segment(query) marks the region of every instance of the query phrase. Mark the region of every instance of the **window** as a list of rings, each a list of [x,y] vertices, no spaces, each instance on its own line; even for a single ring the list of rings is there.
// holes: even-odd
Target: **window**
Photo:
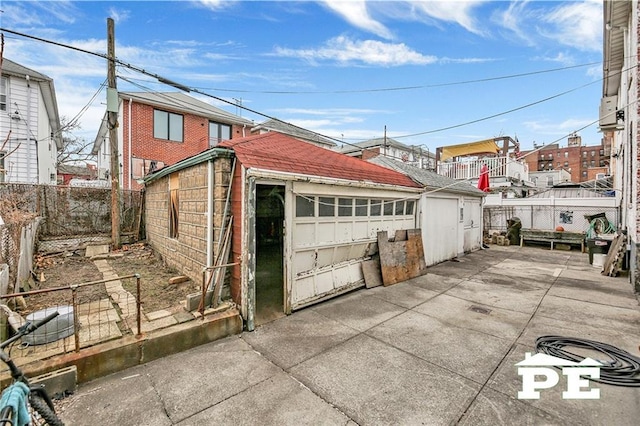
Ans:
[[[595,151],[592,150],[591,153],[591,157],[594,157],[595,155]]]
[[[552,176],[548,176],[547,179],[547,186],[553,186],[554,182],[554,178]]]
[[[595,160],[591,160],[590,164],[593,168],[596,164]]]
[[[5,77],[1,77],[0,80],[0,110],[2,111],[6,111],[7,109],[7,99],[8,79]]]
[[[554,154],[550,153],[548,155],[549,160],[553,160],[553,155]]]
[[[586,177],[587,176],[587,172],[585,171],[583,171],[582,174],[583,177]]]
[[[600,156],[604,155],[604,149],[600,149],[599,151],[599,155],[602,155]]]
[[[370,215],[373,216],[380,216],[381,214],[381,204],[382,204],[381,200],[371,200],[371,210]]]
[[[564,162],[564,167],[568,167],[569,165],[569,163],[568,162]]]
[[[353,214],[353,199],[349,198],[339,198],[338,201],[338,216],[345,217],[352,216]]]
[[[366,199],[356,199],[355,202],[356,205],[355,210],[355,216],[367,216],[368,200]]]
[[[154,138],[179,142],[183,142],[183,115],[171,113],[164,111],[158,110],[154,110]]]
[[[406,203],[405,210],[405,214],[408,215],[413,215],[414,213],[414,209],[415,201],[413,200],[407,200]]]
[[[384,201],[383,212],[384,216],[389,216],[393,215],[394,209],[393,210],[394,204],[395,203],[391,200],[386,200]]]
[[[211,121],[209,124],[209,146],[213,147],[222,141],[231,139],[231,126],[227,124],[218,123]]]
[[[396,201],[395,206],[395,210],[394,214],[397,215],[404,215],[405,203],[405,201]]]
[[[583,158],[586,158],[587,157],[587,153],[588,152],[584,151],[582,153]]]
[[[331,217],[335,216],[335,199],[332,197],[319,197],[319,217]]]
[[[544,160],[545,158],[544,154],[541,154],[540,156],[540,160]]]
[[[170,175],[169,182],[169,238],[178,238],[179,234],[178,229],[179,231],[179,175],[176,173]]]
[[[569,152],[567,151],[564,152],[564,157],[567,158],[568,158],[569,154]]]
[[[296,217],[313,217],[315,213],[315,197],[301,196],[296,196]]]
[[[599,162],[599,166],[601,167],[605,166],[605,161],[604,159],[600,159]]]

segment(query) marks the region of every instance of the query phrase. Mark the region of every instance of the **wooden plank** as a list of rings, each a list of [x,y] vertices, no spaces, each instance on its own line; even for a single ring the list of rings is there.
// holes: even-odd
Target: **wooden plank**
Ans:
[[[362,269],[366,288],[371,288],[383,285],[382,275],[380,263],[380,258],[376,256],[368,260],[362,261]]]
[[[407,236],[405,241],[389,241],[386,231],[380,231],[377,235],[383,285],[387,286],[398,283],[423,274],[426,272],[426,263],[424,257],[424,251],[420,229],[410,229],[406,231]],[[396,238],[399,234],[396,231]]]

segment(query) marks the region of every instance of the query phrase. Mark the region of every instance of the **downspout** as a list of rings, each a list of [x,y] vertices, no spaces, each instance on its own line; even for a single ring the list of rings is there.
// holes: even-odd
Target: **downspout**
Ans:
[[[245,137],[246,135],[246,124],[243,125],[242,133],[242,137]]]
[[[34,183],[31,181],[32,173],[32,168],[30,167],[32,154],[31,156],[31,124],[31,90],[30,79],[29,75],[25,75],[27,86],[27,106],[26,129],[26,140],[28,141],[27,148],[27,181],[30,183]],[[38,171],[39,164],[38,163],[38,155],[36,155],[36,170]],[[36,173],[36,183],[40,183],[38,180],[38,173]],[[36,146],[36,154],[38,149],[37,144],[37,140],[35,140]]]
[[[132,184],[132,139],[131,141],[132,135],[132,126],[131,128],[132,120],[131,116],[132,110],[132,98],[129,98],[128,109],[128,168],[128,189],[131,190]]]

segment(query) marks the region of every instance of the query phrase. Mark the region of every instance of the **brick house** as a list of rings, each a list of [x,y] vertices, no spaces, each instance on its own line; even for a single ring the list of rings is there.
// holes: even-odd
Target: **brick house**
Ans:
[[[180,92],[155,93],[139,92],[120,92],[118,96],[119,103],[117,135],[120,159],[120,184],[123,189],[138,190],[142,188],[142,178],[150,172],[178,162],[215,146],[221,141],[249,134],[252,121],[237,116]],[[110,159],[109,132],[106,113],[94,142],[92,153],[97,156],[99,175],[100,179],[107,179],[110,169]]]
[[[568,138],[568,142],[566,147],[562,147],[558,144],[552,144],[540,149],[535,152],[529,151],[523,151],[522,154],[531,171],[567,170],[571,175],[571,181],[575,183],[585,182],[594,179],[600,174],[608,174],[610,159],[610,144],[607,143],[608,139],[604,138],[600,145],[588,146],[583,146],[581,142],[581,137],[577,135],[573,135]]]
[[[147,241],[170,265],[200,283],[204,267],[213,265],[226,217],[233,217],[230,256],[226,261],[238,263],[230,269],[229,295],[239,308],[249,330],[267,320],[364,286],[361,263],[369,256],[379,231],[387,231],[391,236],[396,230],[416,228],[417,204],[423,187],[402,173],[305,142],[291,136],[272,132],[228,140],[211,149],[150,174],[144,180],[146,188],[145,217]]]

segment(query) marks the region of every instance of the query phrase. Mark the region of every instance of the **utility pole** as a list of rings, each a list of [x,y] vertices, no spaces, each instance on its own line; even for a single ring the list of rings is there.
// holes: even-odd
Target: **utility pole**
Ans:
[[[119,158],[118,141],[117,137],[118,117],[118,109],[115,66],[115,45],[114,22],[113,18],[107,18],[107,37],[108,73],[107,78],[108,82],[107,97],[107,124],[109,132],[111,187],[111,217],[112,239],[112,249],[118,249],[121,247],[120,234],[120,205]],[[115,92],[115,96],[111,95]]]

